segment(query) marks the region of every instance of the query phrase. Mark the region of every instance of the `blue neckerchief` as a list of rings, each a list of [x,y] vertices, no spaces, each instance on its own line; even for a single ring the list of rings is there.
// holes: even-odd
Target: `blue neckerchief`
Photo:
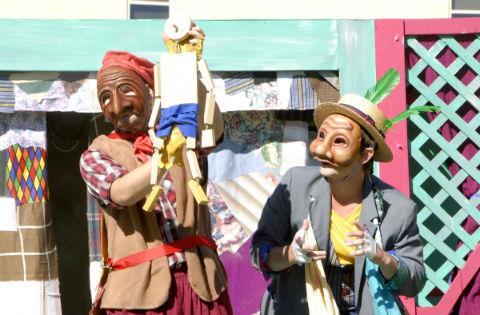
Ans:
[[[161,116],[158,129],[156,135],[158,137],[168,137],[174,124],[176,124],[184,137],[189,137],[196,138],[197,128],[198,123],[197,121],[197,117],[199,110],[199,105],[196,103],[185,103],[161,109]]]

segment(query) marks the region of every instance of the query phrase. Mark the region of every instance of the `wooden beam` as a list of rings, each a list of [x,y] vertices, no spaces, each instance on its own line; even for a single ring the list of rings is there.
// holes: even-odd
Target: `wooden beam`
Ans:
[[[471,17],[472,18],[436,19],[409,19],[405,20],[405,35],[426,35],[433,34],[437,35],[456,34],[463,34],[480,33],[480,18],[476,17]]]
[[[399,71],[400,78],[400,82],[392,92],[379,106],[388,118],[392,118],[402,111],[406,110],[406,88],[405,65],[404,28],[403,20],[375,20],[375,27],[376,76],[378,80],[389,68],[394,68]],[[409,174],[407,121],[404,120],[394,125],[394,130],[390,129],[386,134],[386,141],[392,151],[394,157],[392,162],[386,163],[379,163],[379,172],[381,179],[385,181],[399,190],[406,195],[410,196],[410,181]]]
[[[7,71],[97,71],[101,66],[102,59],[106,51],[111,50],[128,51],[155,62],[159,61],[161,53],[166,51],[160,34],[163,30],[165,20],[64,20],[42,19],[0,19],[0,70]],[[210,71],[255,71],[334,70],[338,69],[338,49],[337,20],[234,20],[224,21],[202,20],[196,22],[206,33],[203,57],[208,60]]]

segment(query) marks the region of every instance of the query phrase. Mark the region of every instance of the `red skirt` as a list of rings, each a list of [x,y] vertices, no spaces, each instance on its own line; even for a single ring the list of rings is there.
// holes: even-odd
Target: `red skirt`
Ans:
[[[191,287],[188,278],[186,267],[178,269],[172,269],[172,283],[170,289],[169,298],[167,302],[159,308],[151,310],[141,310],[109,309],[105,312],[110,315],[175,315],[179,314],[188,315],[196,315],[200,314],[211,315],[229,315],[233,314],[232,308],[227,290],[225,290],[215,302],[205,302],[200,299]]]

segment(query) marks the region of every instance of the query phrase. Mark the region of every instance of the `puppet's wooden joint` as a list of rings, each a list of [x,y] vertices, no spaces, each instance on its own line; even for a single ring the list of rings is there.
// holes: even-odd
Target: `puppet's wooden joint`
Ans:
[[[149,128],[154,128],[156,124],[157,120],[157,118],[161,115],[159,115],[161,103],[161,99],[157,97],[156,96],[153,100],[153,106],[151,114],[148,125]]]
[[[205,59],[200,59],[198,62],[198,69],[200,73],[202,78],[202,82],[204,83],[205,87],[208,91],[212,91],[214,88],[214,83],[212,77]]]
[[[202,130],[201,133],[201,148],[205,148],[214,147],[216,143],[215,138],[215,133],[214,129],[208,129],[208,125],[207,124],[207,129]]]
[[[154,185],[152,190],[145,202],[143,208],[144,211],[150,212],[153,210],[156,203],[159,198],[160,198],[161,194],[163,191],[162,187],[158,185]]]
[[[149,128],[148,130],[148,134],[152,142],[153,143],[156,138],[156,136],[155,132],[153,128]]]
[[[208,204],[208,199],[200,184],[195,180],[191,179],[188,184],[191,191],[195,199],[199,205],[204,205]]]
[[[163,148],[164,142],[165,140],[163,138],[155,137],[155,139],[151,142],[153,142],[152,144],[154,149],[162,150],[161,149]]]
[[[214,119],[215,108],[216,100],[216,95],[212,92],[208,92],[206,96],[204,115],[203,120],[204,118],[204,123],[209,125],[213,125]]]
[[[195,152],[191,150],[188,150],[186,153],[187,158],[190,169],[192,176],[195,180],[200,180],[202,179],[202,175],[200,170]]]
[[[187,137],[186,140],[186,148],[190,150],[192,150],[196,148],[196,138],[192,137]]]
[[[152,156],[151,174],[150,179],[150,184],[154,185],[157,184],[158,170],[159,154],[158,149],[154,149],[154,152]]]

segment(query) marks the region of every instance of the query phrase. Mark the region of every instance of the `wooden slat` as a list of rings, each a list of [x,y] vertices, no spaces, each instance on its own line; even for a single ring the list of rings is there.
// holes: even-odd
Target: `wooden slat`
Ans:
[[[159,34],[163,31],[164,20],[53,20],[31,19],[0,19],[0,70],[11,71],[96,71],[100,68],[102,58],[107,50],[126,50],[155,62],[159,61],[160,53],[167,52]],[[210,21],[204,20],[196,22],[206,33],[203,57],[207,60],[211,71],[271,71],[294,70],[338,70],[338,37],[336,20],[252,20],[230,21]]]

